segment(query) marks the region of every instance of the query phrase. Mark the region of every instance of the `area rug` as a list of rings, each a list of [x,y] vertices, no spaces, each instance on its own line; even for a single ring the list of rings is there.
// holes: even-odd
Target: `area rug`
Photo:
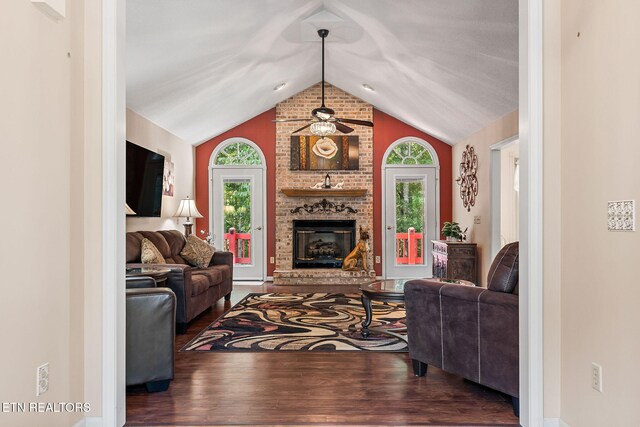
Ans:
[[[247,296],[183,347],[180,351],[353,351],[407,352],[406,342],[398,338],[373,330],[370,336],[365,339],[360,335],[361,327],[365,314],[359,295],[331,293],[298,293],[292,294],[274,293],[260,294],[254,293]],[[405,313],[403,305],[373,301],[373,318],[370,328],[400,328],[405,326]]]

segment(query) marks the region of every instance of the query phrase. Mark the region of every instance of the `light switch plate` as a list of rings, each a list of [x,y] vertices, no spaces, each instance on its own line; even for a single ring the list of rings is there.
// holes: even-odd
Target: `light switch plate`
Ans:
[[[635,231],[635,200],[625,200],[623,201],[612,201],[608,202],[607,210],[608,220],[607,218],[608,231]]]
[[[47,15],[56,21],[64,19],[66,15],[66,0],[31,0],[33,4],[41,10]]]

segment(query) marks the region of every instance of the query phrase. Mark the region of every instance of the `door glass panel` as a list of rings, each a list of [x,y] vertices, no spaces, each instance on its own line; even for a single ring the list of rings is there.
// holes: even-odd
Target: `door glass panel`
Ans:
[[[250,179],[241,178],[223,179],[223,192],[224,238],[224,249],[234,253],[234,264],[252,264],[252,258],[251,241],[253,229],[251,219],[251,202],[252,188]]]
[[[426,230],[425,217],[425,183],[423,178],[419,177],[396,177],[395,182],[395,251],[396,265],[424,265],[425,261],[424,253],[424,231]]]

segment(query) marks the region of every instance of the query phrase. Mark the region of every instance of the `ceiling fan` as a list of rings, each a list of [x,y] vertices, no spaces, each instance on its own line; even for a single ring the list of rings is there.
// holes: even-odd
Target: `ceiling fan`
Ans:
[[[330,31],[326,29],[319,29],[318,34],[322,40],[322,102],[321,106],[312,110],[311,115],[311,119],[279,119],[274,121],[277,122],[311,121],[302,127],[293,131],[294,134],[302,131],[310,127],[310,130],[312,134],[324,137],[333,133],[337,130],[345,134],[351,133],[354,129],[344,124],[345,123],[370,127],[374,127],[371,121],[334,117],[334,110],[325,106],[324,54],[324,45],[325,39]]]

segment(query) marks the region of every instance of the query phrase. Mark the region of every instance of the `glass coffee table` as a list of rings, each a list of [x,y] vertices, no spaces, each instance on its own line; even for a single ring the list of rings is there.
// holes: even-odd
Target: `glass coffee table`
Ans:
[[[414,279],[389,279],[361,285],[358,289],[362,292],[361,299],[365,312],[365,319],[362,323],[361,335],[365,338],[370,335],[370,331],[369,327],[372,320],[372,301],[404,303],[404,284],[408,281]],[[397,332],[405,332],[407,328],[395,328],[393,329],[378,330],[378,332],[382,332],[396,337],[406,341],[406,336],[400,334]]]

